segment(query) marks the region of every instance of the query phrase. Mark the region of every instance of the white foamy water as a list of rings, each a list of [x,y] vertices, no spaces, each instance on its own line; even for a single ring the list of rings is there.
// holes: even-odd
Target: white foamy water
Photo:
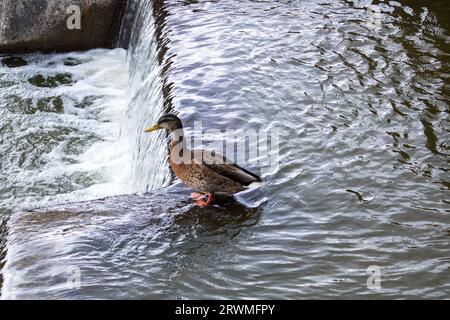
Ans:
[[[129,99],[129,71],[125,49],[108,50],[99,49],[81,53],[74,53],[47,55],[37,54],[22,56],[29,65],[15,68],[1,67],[0,72],[1,79],[0,112],[3,122],[0,132],[0,150],[2,158],[0,207],[15,210],[69,201],[78,201],[113,195],[133,192],[131,177],[132,161],[132,151],[129,144],[119,142],[119,136],[125,120]],[[41,83],[30,83],[40,75]]]

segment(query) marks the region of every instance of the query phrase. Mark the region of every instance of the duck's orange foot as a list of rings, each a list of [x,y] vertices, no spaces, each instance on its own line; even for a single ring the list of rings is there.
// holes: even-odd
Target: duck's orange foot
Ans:
[[[191,193],[191,198],[195,200],[198,200],[206,196],[205,195],[205,194],[200,193],[196,192],[192,192],[194,193]]]
[[[195,204],[196,206],[205,207],[209,205],[213,200],[213,196],[211,193],[205,194],[195,192],[191,194],[191,197],[195,200],[196,200]]]

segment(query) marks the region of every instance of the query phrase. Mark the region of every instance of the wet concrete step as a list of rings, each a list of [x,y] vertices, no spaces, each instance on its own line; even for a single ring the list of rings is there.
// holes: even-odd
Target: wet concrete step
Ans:
[[[200,248],[211,241],[215,243],[223,237],[224,241],[231,236],[239,234],[240,229],[257,223],[260,213],[258,208],[247,208],[232,198],[219,198],[214,206],[203,208],[195,207],[189,196],[190,190],[178,184],[155,192],[142,195],[125,195],[78,203],[72,203],[54,207],[13,214],[8,223],[8,240],[4,249],[6,262],[2,272],[4,279],[1,298],[10,299],[53,299],[57,298],[108,299],[120,298],[122,293],[125,297],[146,298],[176,298],[176,294],[165,288],[164,273],[188,261],[188,253],[195,248]]]

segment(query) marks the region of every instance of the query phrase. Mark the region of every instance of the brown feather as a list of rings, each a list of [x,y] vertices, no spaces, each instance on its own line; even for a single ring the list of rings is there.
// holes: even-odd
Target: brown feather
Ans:
[[[250,183],[261,181],[261,178],[255,174],[239,166],[224,156],[213,151],[209,152],[205,150],[192,150],[193,156],[197,159],[202,159],[202,164],[210,170],[220,175],[230,179],[244,186],[248,186]]]

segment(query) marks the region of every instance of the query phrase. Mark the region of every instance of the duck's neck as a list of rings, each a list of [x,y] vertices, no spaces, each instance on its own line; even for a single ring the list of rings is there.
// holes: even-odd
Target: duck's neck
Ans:
[[[184,132],[182,128],[180,128],[173,131],[171,131],[171,140],[170,147],[171,151],[174,150],[175,146],[176,146],[178,150],[182,150],[186,149],[186,143],[184,135]]]

